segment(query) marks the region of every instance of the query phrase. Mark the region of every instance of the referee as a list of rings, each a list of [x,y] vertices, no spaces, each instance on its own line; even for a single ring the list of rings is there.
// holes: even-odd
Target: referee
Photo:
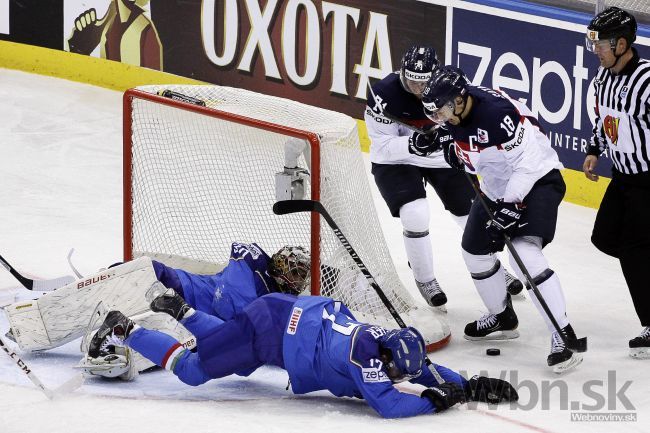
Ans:
[[[650,102],[650,61],[640,58],[635,48],[631,46],[636,38],[637,25],[635,19],[629,12],[611,6],[595,16],[587,27],[586,48],[598,56],[600,64],[595,81],[596,103],[596,115],[591,142],[582,169],[589,180],[597,181],[598,177],[594,172],[599,155],[608,148],[613,164],[611,182],[606,191],[597,214],[591,240],[598,249],[606,254],[618,258],[638,316],[643,329],[639,336],[629,341],[630,357],[650,359],[650,287],[648,275],[650,255],[650,114],[647,107]]]

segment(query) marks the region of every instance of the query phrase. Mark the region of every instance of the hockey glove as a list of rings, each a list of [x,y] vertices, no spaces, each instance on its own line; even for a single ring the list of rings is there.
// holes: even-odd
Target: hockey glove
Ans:
[[[506,401],[507,402],[518,400],[518,393],[509,382],[499,379],[485,377],[476,375],[471,378],[466,386],[467,400],[485,402],[491,404],[495,404]]]
[[[520,203],[514,203],[504,202],[502,199],[497,201],[493,220],[488,221],[486,228],[491,239],[496,242],[500,242],[504,240],[504,235],[511,236],[517,227],[517,225],[521,220],[525,207],[526,206]]]
[[[428,388],[421,393],[421,397],[427,398],[432,402],[436,409],[436,412],[441,412],[453,406],[458,403],[462,403],[466,401],[466,393],[462,386],[454,382],[447,382]]]
[[[409,152],[414,155],[426,157],[437,151],[441,150],[442,147],[453,140],[446,130],[435,129],[429,133],[425,134],[414,132],[409,139]]]
[[[456,147],[455,143],[451,142],[444,145],[443,148],[443,154],[444,158],[448,165],[455,169],[460,170],[464,170],[464,164],[462,160],[458,156],[456,152]]]

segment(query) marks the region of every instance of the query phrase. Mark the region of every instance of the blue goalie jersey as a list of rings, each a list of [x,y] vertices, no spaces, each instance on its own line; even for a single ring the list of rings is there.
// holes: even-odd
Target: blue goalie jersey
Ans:
[[[183,288],[184,299],[197,310],[216,315],[224,320],[230,319],[243,310],[243,308],[259,297],[278,290],[274,280],[267,274],[267,266],[271,258],[256,244],[233,243],[228,265],[219,273],[212,275],[199,275],[176,269],[176,272]]]

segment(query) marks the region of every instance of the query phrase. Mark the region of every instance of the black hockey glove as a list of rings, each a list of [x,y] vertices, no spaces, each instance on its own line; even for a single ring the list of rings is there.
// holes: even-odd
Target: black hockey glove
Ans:
[[[491,404],[496,404],[502,402],[518,401],[518,393],[509,382],[500,379],[484,377],[476,375],[471,378],[466,386],[466,396],[468,400],[484,402]]]
[[[409,152],[418,156],[422,156],[426,157],[440,150],[448,142],[452,140],[451,136],[445,130],[436,129],[426,134],[414,132],[409,139]]]
[[[453,382],[446,382],[436,386],[428,388],[421,393],[421,397],[429,399],[436,408],[436,412],[441,412],[453,406],[458,403],[462,403],[466,401],[466,393],[462,386]]]
[[[505,202],[501,199],[496,202],[496,207],[494,211],[494,220],[488,221],[486,228],[491,239],[496,242],[500,242],[503,241],[505,235],[511,236],[520,222],[526,205],[519,203],[513,203]]]
[[[445,160],[452,168],[463,171],[464,169],[464,164],[462,160],[458,156],[456,152],[456,145],[452,142],[443,145],[443,155]]]

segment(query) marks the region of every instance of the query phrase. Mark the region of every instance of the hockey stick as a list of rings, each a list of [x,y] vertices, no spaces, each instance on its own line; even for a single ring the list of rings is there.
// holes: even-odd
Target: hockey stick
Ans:
[[[4,340],[0,336],[0,347],[15,364],[28,378],[31,382],[45,394],[48,399],[53,399],[58,396],[65,393],[69,393],[77,389],[83,384],[84,380],[83,376],[79,374],[76,375],[57,388],[53,390],[45,386],[18,355],[5,344]]]
[[[534,281],[513,245],[509,236],[503,233],[505,243],[511,255],[521,270],[526,280],[527,288],[532,291],[552,324],[555,330],[560,336],[565,345],[572,351],[583,352],[587,351],[587,337],[580,338],[573,342],[569,342],[568,339],[562,331]],[[467,171],[462,170],[474,190],[478,199],[493,224],[494,222],[494,214],[487,204],[478,187],[472,180]]]
[[[27,290],[47,291],[51,291],[64,286],[74,281],[73,277],[68,275],[52,279],[36,280],[28,278],[22,275],[1,256],[0,257],[0,264],[8,270]]]
[[[376,282],[374,278],[347,239],[343,234],[336,223],[320,202],[311,200],[286,200],[276,202],[273,206],[274,214],[281,215],[299,212],[305,212],[314,211],[322,215],[341,243],[357,265],[366,279],[378,295],[393,317],[401,328],[406,328],[407,326],[401,317],[383,291]]]

